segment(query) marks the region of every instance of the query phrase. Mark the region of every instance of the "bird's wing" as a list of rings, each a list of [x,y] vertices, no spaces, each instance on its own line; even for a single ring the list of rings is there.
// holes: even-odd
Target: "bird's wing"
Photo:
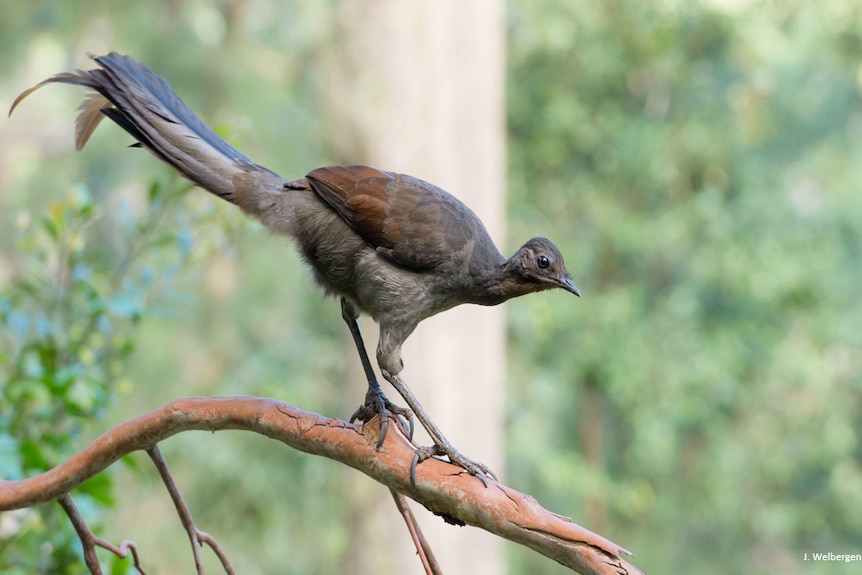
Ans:
[[[412,177],[388,172],[365,166],[335,166],[315,169],[306,176],[312,187],[321,199],[341,215],[348,225],[370,245],[383,255],[399,265],[419,271],[430,270],[454,258],[465,257],[465,251],[478,237],[487,233],[477,216],[456,198],[436,186]]]

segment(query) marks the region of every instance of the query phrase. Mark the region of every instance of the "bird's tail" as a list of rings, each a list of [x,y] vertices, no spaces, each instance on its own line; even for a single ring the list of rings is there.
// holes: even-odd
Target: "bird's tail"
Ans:
[[[272,201],[272,195],[280,193],[285,179],[254,163],[231,146],[198,118],[171,89],[167,82],[146,66],[129,57],[112,52],[106,56],[94,57],[100,68],[72,73],[60,73],[23,92],[13,103],[9,113],[30,93],[49,83],[64,83],[84,86],[95,91],[87,96],[80,107],[76,123],[76,149],[81,149],[105,115],[134,137],[140,146],[144,147],[196,184],[252,214],[261,217],[263,208]]]

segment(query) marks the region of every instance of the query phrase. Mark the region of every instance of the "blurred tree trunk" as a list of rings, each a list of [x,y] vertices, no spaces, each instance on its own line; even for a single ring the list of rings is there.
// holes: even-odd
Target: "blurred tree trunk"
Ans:
[[[333,34],[327,100],[335,157],[339,163],[366,163],[431,181],[462,199],[482,218],[498,245],[503,246],[505,171],[504,54],[503,4],[500,0],[421,2],[375,1],[340,3],[339,23]],[[503,474],[504,317],[502,308],[462,306],[422,323],[404,347],[405,378],[431,416],[461,452]],[[351,547],[343,571],[347,573],[421,573],[421,566],[388,492],[356,475],[351,475],[352,536]],[[444,570],[453,572],[503,573],[502,544],[493,537],[475,530],[450,526],[420,508],[414,510]],[[350,378],[356,390],[349,394],[347,410],[357,407],[363,396],[364,382],[357,360]],[[368,320],[361,325],[373,356],[376,329]],[[404,401],[383,381],[387,393],[396,404]],[[427,437],[417,422],[417,440],[427,444]],[[348,357],[356,357],[349,342]]]
[[[598,382],[589,377],[582,389],[579,401],[578,427],[579,445],[579,451],[585,463],[596,477],[606,477],[608,473],[606,466],[604,452],[605,447],[604,426],[604,399]],[[593,490],[587,494],[584,500],[584,523],[600,533],[607,528],[608,520],[607,501],[603,494],[597,493]]]

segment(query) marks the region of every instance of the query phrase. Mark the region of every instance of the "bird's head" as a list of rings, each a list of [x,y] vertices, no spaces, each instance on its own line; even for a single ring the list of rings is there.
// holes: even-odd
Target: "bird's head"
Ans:
[[[528,291],[541,291],[554,288],[561,288],[580,297],[580,292],[572,280],[568,272],[562,255],[559,250],[550,240],[540,237],[529,239],[510,259],[509,263],[511,271],[518,276],[521,281],[529,286]]]

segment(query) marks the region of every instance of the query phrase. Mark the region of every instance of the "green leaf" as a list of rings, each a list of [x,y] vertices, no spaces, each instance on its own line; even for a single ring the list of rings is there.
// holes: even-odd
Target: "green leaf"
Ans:
[[[45,470],[51,467],[51,464],[45,455],[43,446],[39,443],[33,440],[25,440],[20,445],[19,451],[24,468],[30,470]]]
[[[115,316],[129,318],[137,318],[142,315],[143,305],[140,299],[137,295],[126,293],[122,293],[113,296],[108,299],[106,303],[106,308],[108,312]]]
[[[88,496],[97,502],[107,506],[112,506],[115,502],[113,495],[113,482],[111,473],[107,472],[103,472],[92,477],[82,484],[82,485],[75,491]]]
[[[6,432],[0,432],[0,478],[11,480],[19,479],[23,477],[23,471],[19,451],[20,447],[17,440]]]

